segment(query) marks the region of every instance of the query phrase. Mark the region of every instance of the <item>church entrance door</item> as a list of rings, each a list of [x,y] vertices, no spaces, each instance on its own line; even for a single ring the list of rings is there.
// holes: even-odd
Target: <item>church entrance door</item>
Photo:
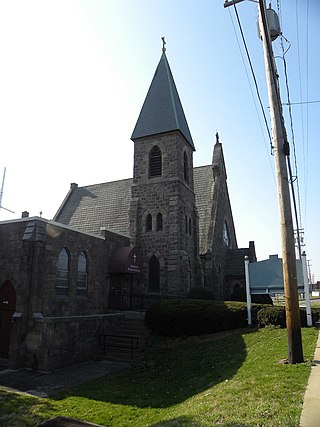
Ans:
[[[132,279],[133,281],[132,275],[126,274],[110,274],[110,281],[109,304],[109,308],[113,309],[130,310],[132,309]]]
[[[0,287],[0,358],[8,358],[10,339],[11,322],[12,316],[15,311],[16,305],[16,293],[12,284],[8,280]]]

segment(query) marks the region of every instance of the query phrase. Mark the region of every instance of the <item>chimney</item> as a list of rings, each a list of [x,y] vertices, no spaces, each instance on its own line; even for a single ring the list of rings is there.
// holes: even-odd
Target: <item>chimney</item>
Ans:
[[[249,241],[249,254],[250,262],[257,262],[256,252],[255,249],[255,245],[254,241]]]
[[[74,189],[78,187],[78,184],[76,183],[71,183],[70,185],[70,189]]]
[[[23,211],[22,214],[21,218],[25,218],[29,217],[29,212],[27,211]]]

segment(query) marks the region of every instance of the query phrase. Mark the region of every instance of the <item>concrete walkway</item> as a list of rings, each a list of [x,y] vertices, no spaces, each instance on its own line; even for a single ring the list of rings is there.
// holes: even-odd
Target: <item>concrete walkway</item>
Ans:
[[[85,363],[56,370],[52,372],[46,373],[35,371],[28,369],[21,369],[16,371],[8,369],[5,369],[0,372],[0,385],[8,388],[25,392],[40,397],[45,397],[52,396],[63,390],[103,376],[109,373],[123,369],[128,364],[105,361],[91,361]]]
[[[316,347],[314,357],[313,364],[306,391],[304,398],[303,408],[300,421],[300,427],[320,427],[320,331],[319,334]]]

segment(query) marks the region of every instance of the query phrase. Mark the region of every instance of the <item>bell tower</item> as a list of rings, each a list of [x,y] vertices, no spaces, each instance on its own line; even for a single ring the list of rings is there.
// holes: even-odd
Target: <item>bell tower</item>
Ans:
[[[163,37],[162,54],[133,132],[131,138],[134,143],[134,168],[130,217],[130,232],[132,243],[139,248],[143,261],[143,267],[141,283],[143,293],[171,295],[185,295],[196,284],[200,266],[198,244],[198,219],[193,188],[193,154],[195,148],[166,55],[165,42]]]

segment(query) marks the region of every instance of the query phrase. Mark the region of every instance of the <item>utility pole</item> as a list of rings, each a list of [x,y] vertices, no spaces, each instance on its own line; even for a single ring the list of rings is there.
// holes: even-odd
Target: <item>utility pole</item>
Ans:
[[[278,80],[271,42],[269,29],[266,14],[265,0],[259,0],[259,24],[262,35],[263,47],[269,100],[272,131],[273,136],[275,164],[276,172],[280,217],[282,248],[283,270],[284,289],[286,305],[286,321],[288,344],[288,359],[289,363],[299,363],[303,362],[303,355],[299,304],[298,293],[295,247],[289,185],[286,157],[290,154],[284,125]]]
[[[277,182],[278,199],[280,214],[284,287],[286,306],[286,321],[288,345],[288,363],[293,364],[303,362],[303,355],[301,331],[299,302],[298,295],[297,276],[294,235],[291,206],[289,184],[286,158],[289,154],[289,150],[284,123],[277,75],[266,12],[265,0],[258,0],[259,16],[259,25],[262,37],[266,75],[270,108],[270,114],[274,148],[275,165]],[[225,7],[234,4],[233,1],[225,1]]]

